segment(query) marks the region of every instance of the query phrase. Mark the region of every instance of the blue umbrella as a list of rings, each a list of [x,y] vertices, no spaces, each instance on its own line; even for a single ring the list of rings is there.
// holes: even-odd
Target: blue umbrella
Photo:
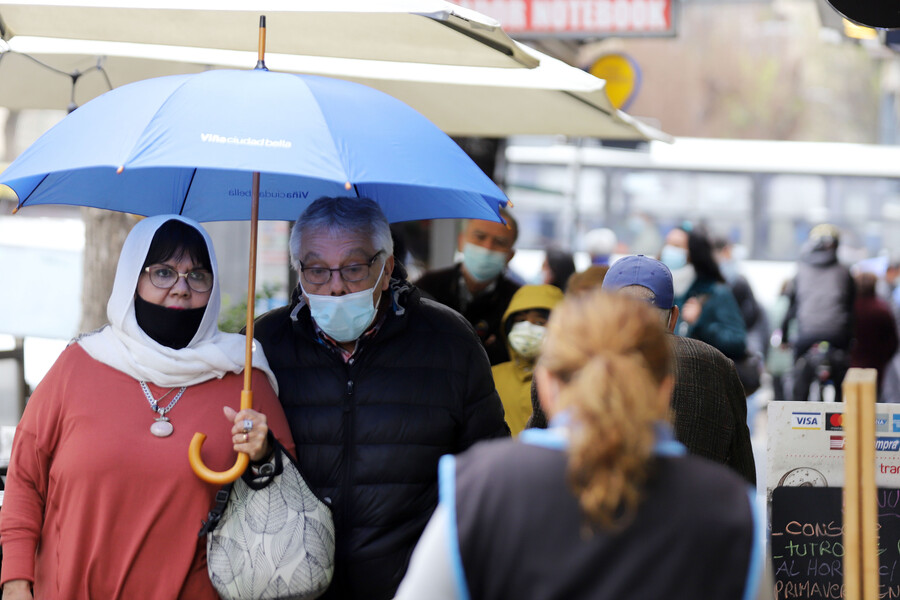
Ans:
[[[350,195],[369,197],[379,203],[390,221],[442,218],[473,218],[499,220],[497,209],[507,201],[503,193],[446,134],[409,106],[377,90],[342,80],[256,70],[214,70],[196,74],[149,79],[117,88],[89,102],[58,123],[17,158],[0,177],[19,197],[18,208],[35,204],[63,204],[98,207],[142,215],[177,213],[202,221],[250,219],[250,172],[260,172],[259,219],[294,220],[316,197]]]
[[[499,207],[507,202],[503,193],[448,136],[409,106],[379,91],[354,83],[321,77],[269,72],[263,68],[246,71],[222,70],[144,80],[112,90],[77,109],[30,146],[0,176],[0,182],[13,190],[19,199],[17,208],[38,204],[64,204],[95,207],[143,215],[178,213],[201,221],[249,219],[252,223],[247,318],[247,345],[242,408],[252,407],[250,381],[255,281],[257,219],[294,220],[310,202],[321,196],[365,196],[377,201],[390,221],[443,218],[475,218],[499,221]],[[196,432],[189,451],[192,467],[203,480],[221,484],[237,479],[247,466],[247,456],[241,453],[233,468],[219,474],[206,468],[199,454],[206,435]]]

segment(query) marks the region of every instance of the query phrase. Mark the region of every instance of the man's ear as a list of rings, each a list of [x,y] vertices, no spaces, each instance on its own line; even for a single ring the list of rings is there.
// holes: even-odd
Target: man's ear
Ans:
[[[673,305],[668,324],[667,323],[668,332],[673,333],[680,313],[677,305]]]
[[[457,240],[457,249],[459,252],[463,252],[465,241],[464,242],[465,231],[461,231],[458,235]]]
[[[388,290],[390,286],[391,273],[393,273],[395,262],[395,257],[392,255],[386,259],[385,264],[384,271],[387,277],[382,277],[382,283],[381,287],[382,291]]]
[[[515,249],[512,249],[508,252],[506,262],[507,264],[511,261],[515,254]]]

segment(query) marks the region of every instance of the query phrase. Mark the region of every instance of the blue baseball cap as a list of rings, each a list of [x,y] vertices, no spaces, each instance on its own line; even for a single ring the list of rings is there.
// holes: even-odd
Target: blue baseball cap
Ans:
[[[649,289],[655,296],[652,304],[658,308],[666,310],[673,308],[674,299],[673,282],[670,270],[660,261],[641,255],[623,257],[615,262],[609,269],[602,282],[602,289],[609,291],[616,291],[624,287],[636,285]]]

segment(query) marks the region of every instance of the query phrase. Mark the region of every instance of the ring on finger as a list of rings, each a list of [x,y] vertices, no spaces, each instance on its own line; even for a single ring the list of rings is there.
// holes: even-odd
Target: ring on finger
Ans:
[[[244,443],[247,443],[249,440],[249,433],[244,432]]]
[[[254,422],[250,419],[244,419],[243,422],[243,430],[246,434],[247,433],[251,431],[254,425]]]

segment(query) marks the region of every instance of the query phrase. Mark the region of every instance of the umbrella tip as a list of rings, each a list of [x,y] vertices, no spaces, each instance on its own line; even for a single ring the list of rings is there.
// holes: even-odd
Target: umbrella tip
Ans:
[[[120,174],[123,172],[124,168],[123,164],[122,166],[119,166],[116,171],[116,174]]]
[[[352,189],[352,185],[349,181],[344,183],[346,184],[344,185],[345,189],[345,190],[349,191]]]
[[[19,207],[18,205],[14,207],[11,214],[13,214],[13,215],[17,213],[19,209]]]
[[[509,208],[513,208],[514,206],[513,202],[509,199],[507,199],[506,206]]]

